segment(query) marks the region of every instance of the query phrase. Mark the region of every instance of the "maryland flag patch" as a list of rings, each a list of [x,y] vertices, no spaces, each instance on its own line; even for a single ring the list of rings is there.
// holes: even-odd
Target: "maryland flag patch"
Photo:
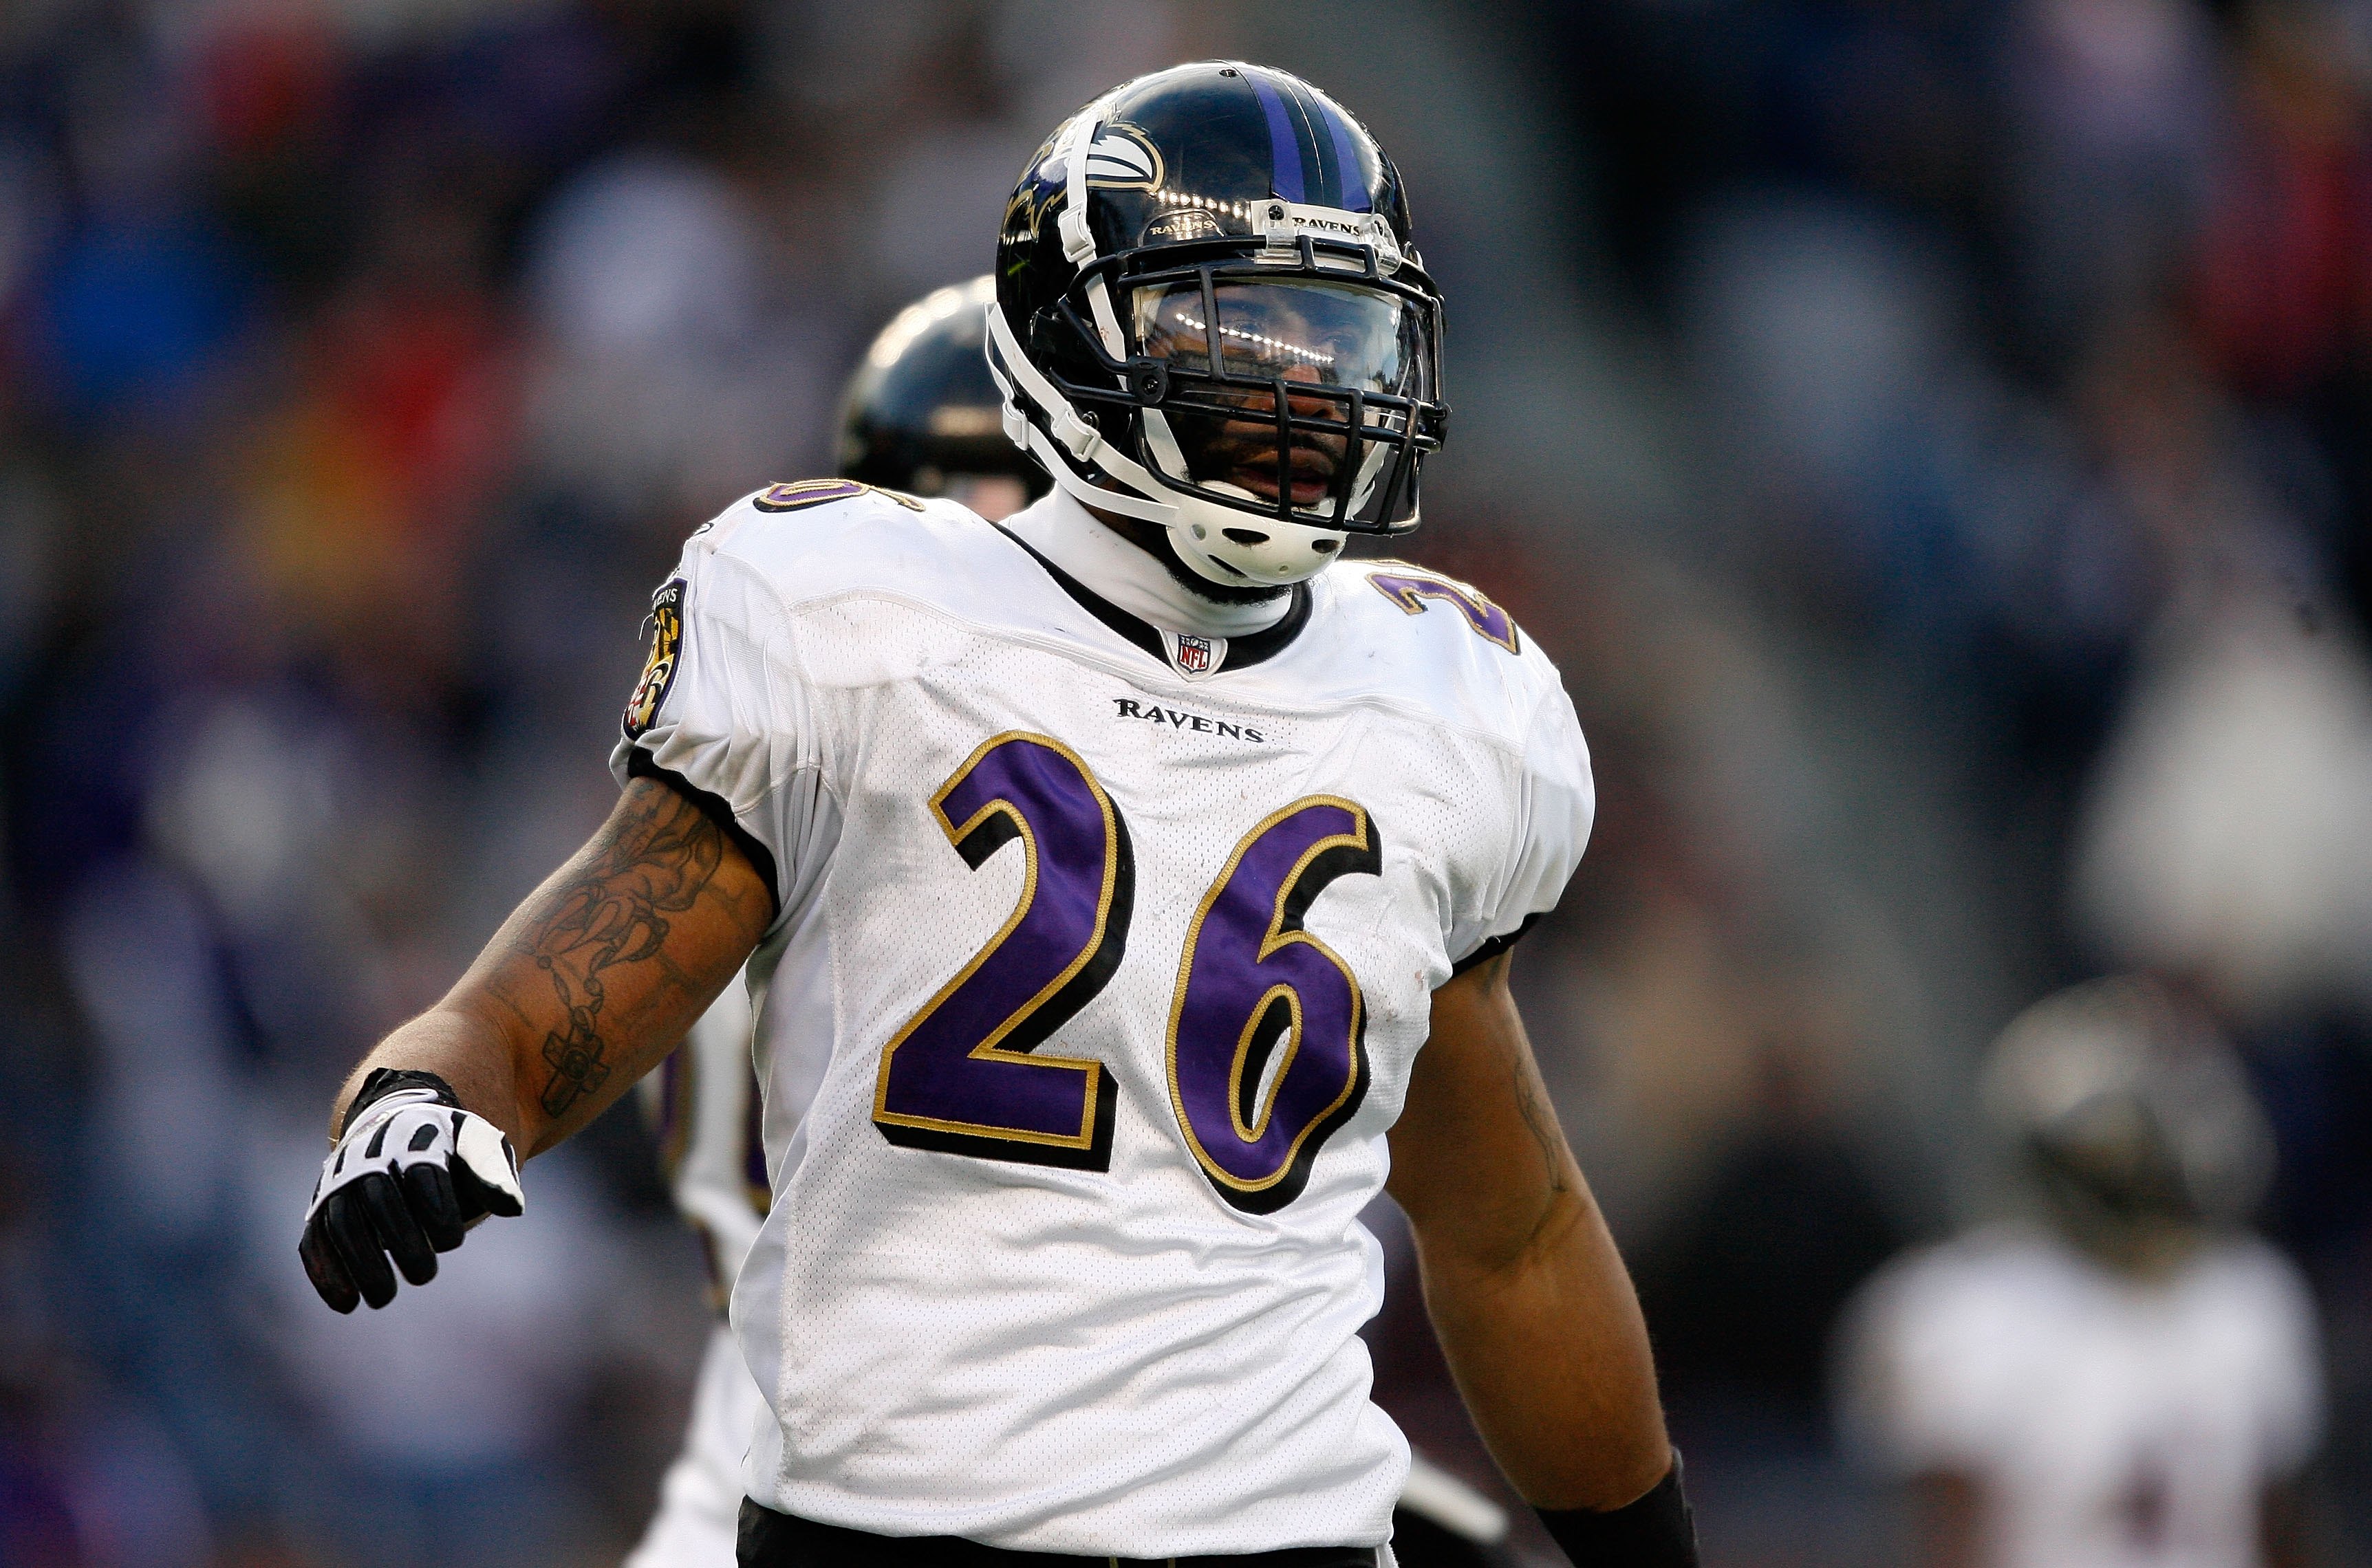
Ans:
[[[653,627],[652,643],[648,657],[623,714],[622,728],[629,740],[640,737],[654,722],[670,687],[679,663],[683,632],[682,613],[687,587],[685,580],[679,578],[667,582],[654,596],[649,620]]]

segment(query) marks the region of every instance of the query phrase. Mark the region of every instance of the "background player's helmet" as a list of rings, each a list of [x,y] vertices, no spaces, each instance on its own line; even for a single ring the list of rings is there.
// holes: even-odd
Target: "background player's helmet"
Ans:
[[[994,299],[994,281],[985,274],[966,285],[938,289],[899,313],[873,342],[843,393],[838,421],[838,471],[845,478],[919,495],[946,495],[995,520],[1047,491],[1046,473],[1006,437],[1002,425],[1002,397],[984,360],[985,311]]]
[[[1995,1044],[1982,1088],[1987,1108],[2018,1146],[2052,1216],[2078,1240],[2119,1246],[2151,1231],[2191,1230],[2241,1222],[2262,1195],[2273,1157],[2270,1132],[2236,1056],[2203,1016],[2146,978],[2117,977],[2083,984],[2046,999],[2017,1018]]]
[[[1000,236],[989,360],[1006,396],[1006,430],[1066,490],[1097,507],[1163,524],[1192,569],[1225,586],[1299,581],[1330,563],[1350,533],[1397,535],[1417,526],[1420,466],[1445,436],[1448,409],[1440,400],[1441,301],[1413,247],[1401,177],[1374,139],[1333,100],[1290,74],[1239,62],[1182,65],[1126,83],[1080,110],[1033,157],[1008,204]]]

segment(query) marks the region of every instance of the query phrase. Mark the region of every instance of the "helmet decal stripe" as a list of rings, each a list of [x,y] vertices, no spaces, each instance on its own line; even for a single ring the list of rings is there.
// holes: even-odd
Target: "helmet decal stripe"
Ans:
[[[1273,194],[1298,204],[1307,202],[1303,160],[1296,133],[1281,95],[1260,73],[1247,69],[1244,78],[1250,83],[1265,114],[1271,142]]]
[[[1342,113],[1322,96],[1312,92],[1309,96],[1330,133],[1337,166],[1338,206],[1343,210],[1363,213],[1372,211],[1372,203],[1363,179],[1352,134]]]

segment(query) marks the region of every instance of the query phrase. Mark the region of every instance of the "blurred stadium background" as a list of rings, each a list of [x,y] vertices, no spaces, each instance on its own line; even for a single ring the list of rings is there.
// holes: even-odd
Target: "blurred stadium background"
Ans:
[[[1300,71],[1365,116],[1411,176],[1421,243],[1450,298],[1449,394],[1459,418],[1413,553],[1482,584],[1558,656],[1595,749],[1601,816],[1583,872],[1516,972],[1564,1121],[1641,1279],[1714,1564],[1900,1563],[1900,1506],[1839,1447],[1830,1411],[1830,1337],[1841,1303],[1877,1263],[2006,1201],[1972,1107],[1977,1053],[2017,1009],[2059,983],[2144,965],[2207,999],[2241,1047],[2281,1145],[2263,1229],[2308,1271],[2323,1317],[2331,1415],[2309,1495],[2320,1562],[2372,1562],[2372,694],[2361,638],[2372,581],[2372,6],[2362,0],[1384,0],[1309,6],[669,0],[8,0],[0,8],[0,735],[10,993],[0,1040],[0,1566],[602,1563],[634,1539],[676,1441],[703,1324],[696,1248],[669,1214],[630,1104],[530,1172],[531,1212],[384,1315],[336,1319],[309,1299],[294,1251],[331,1086],[375,1035],[436,996],[513,901],[598,822],[646,596],[692,526],[758,484],[830,471],[835,392],[866,338],[915,294],[979,273],[1022,157],[1093,91],[1175,60],[1239,53]],[[1488,1481],[1404,1289],[1372,1332],[1396,1414],[1455,1469]]]

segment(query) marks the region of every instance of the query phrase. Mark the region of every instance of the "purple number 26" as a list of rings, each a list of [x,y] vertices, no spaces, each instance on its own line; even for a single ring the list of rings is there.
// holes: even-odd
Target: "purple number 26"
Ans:
[[[975,870],[1006,843],[1020,840],[1027,856],[1022,898],[997,935],[890,1040],[880,1060],[874,1120],[890,1143],[992,1158],[1097,1170],[1109,1169],[1114,1086],[1097,1061],[1030,1053],[1103,988],[1121,960],[1133,909],[1134,876],[1125,820],[1077,754],[1050,738],[1012,732],[985,742],[932,799],[934,813],[959,854]],[[1363,993],[1347,963],[1302,926],[1308,906],[1341,876],[1381,871],[1380,846],[1366,809],[1339,796],[1309,796],[1270,815],[1246,834],[1198,906],[1180,958],[1166,1044],[1171,1104],[1192,1155],[1222,1200],[1245,1213],[1273,1213],[1301,1193],[1319,1148],[1356,1109],[1366,1088]]]

